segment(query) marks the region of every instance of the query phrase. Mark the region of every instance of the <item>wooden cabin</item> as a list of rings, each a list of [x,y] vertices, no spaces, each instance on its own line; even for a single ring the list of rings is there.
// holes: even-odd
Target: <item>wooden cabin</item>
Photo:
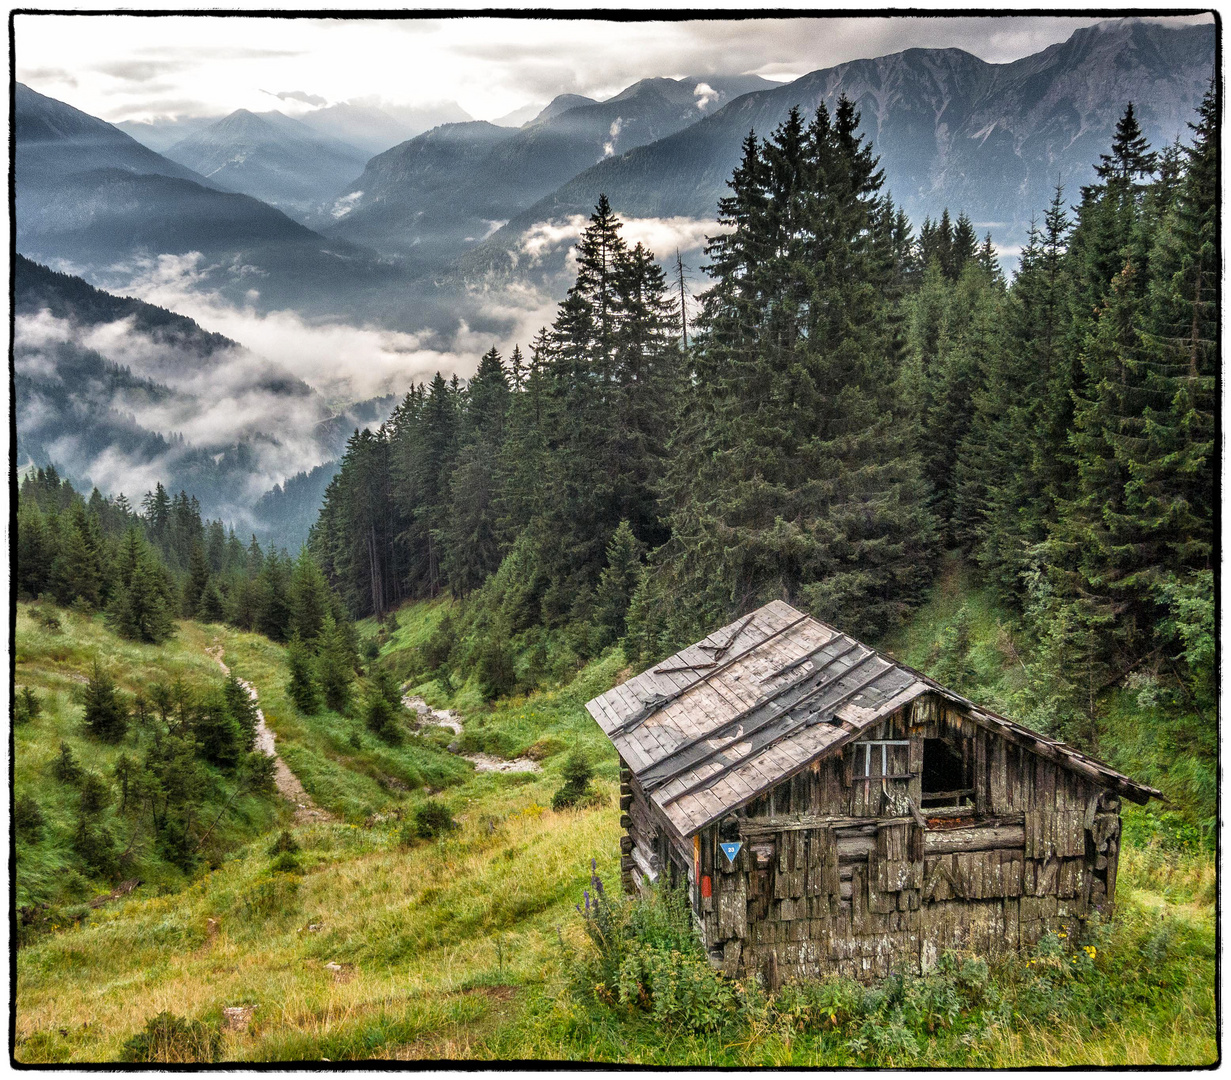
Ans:
[[[1072,926],[1096,909],[1110,915],[1115,891],[1122,797],[1142,804],[1158,793],[1068,746],[995,714],[781,601],[774,601],[589,702],[587,707],[621,757],[622,867],[625,888],[631,891],[664,877],[687,888],[710,960],[734,977],[762,973],[769,983],[832,972],[869,980],[902,970],[926,971],[946,949],[968,950],[987,957],[1028,946],[1046,932]]]

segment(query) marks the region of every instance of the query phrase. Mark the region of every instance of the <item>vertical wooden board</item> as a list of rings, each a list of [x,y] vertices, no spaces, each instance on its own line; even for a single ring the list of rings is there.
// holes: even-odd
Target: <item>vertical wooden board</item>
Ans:
[[[1118,868],[1118,853],[1119,847],[1117,838],[1109,839],[1107,852],[1106,891],[1107,901],[1110,903],[1114,902],[1114,898]]]
[[[1004,793],[1006,765],[1005,760],[1005,744],[1002,738],[989,736],[990,743],[989,766],[989,791],[992,814],[1002,814],[1006,810]]]
[[[985,734],[981,731],[975,734],[974,744],[975,755],[974,776],[975,800],[977,809],[981,812],[988,812],[990,801],[988,786],[988,778]]]

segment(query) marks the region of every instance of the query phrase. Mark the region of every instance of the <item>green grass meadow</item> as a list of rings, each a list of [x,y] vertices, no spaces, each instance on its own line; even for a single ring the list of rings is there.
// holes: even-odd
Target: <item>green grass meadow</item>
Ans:
[[[1159,809],[1128,811],[1114,923],[986,971],[975,958],[955,958],[952,973],[870,990],[830,981],[768,998],[755,984],[721,987],[723,1008],[700,1023],[685,980],[660,993],[675,995],[660,1011],[621,1003],[585,980],[590,943],[577,908],[592,867],[612,890],[619,881],[618,772],[614,751],[584,711],[584,702],[628,673],[616,648],[561,685],[487,706],[473,684],[413,686],[433,704],[457,709],[466,719],[463,749],[538,760],[541,772],[480,773],[444,747],[455,736],[429,728],[388,747],[352,719],[329,712],[306,718],[288,701],[284,650],[259,636],[184,621],[172,641],[159,649],[124,644],[96,618],[59,610],[60,632],[51,632],[19,606],[16,679],[42,695],[44,714],[16,730],[16,790],[35,792],[54,825],[71,813],[47,767],[63,738],[90,768],[103,772],[122,748],[100,746],[81,735],[78,687],[97,654],[129,691],[160,677],[204,681],[220,677],[204,650],[217,641],[234,673],[254,683],[281,753],[313,799],[337,820],[291,827],[300,851],[276,865],[270,842],[290,821],[289,808],[275,800],[232,816],[218,858],[191,877],[166,871],[131,894],[37,937],[17,952],[15,1059],[27,1064],[117,1061],[127,1041],[163,1012],[221,1030],[219,1061],[560,1060],[658,1065],[990,1067],[1096,1065],[1203,1065],[1216,1061],[1214,858],[1198,833],[1158,825]],[[977,689],[1002,696],[1013,692],[1016,666],[995,607],[948,574],[910,628],[886,646],[915,667],[935,663],[936,643],[963,604],[968,608]],[[395,666],[426,641],[448,604],[408,605],[382,633],[381,659]],[[550,810],[566,756],[579,746],[594,763],[593,796],[577,809]],[[19,899],[56,889],[53,842],[18,854]],[[436,839],[413,839],[404,827],[415,807],[429,798],[446,806],[460,827]],[[247,1024],[229,1027],[223,1009],[250,1008]],[[105,890],[101,883],[81,881],[74,896]],[[1122,754],[1149,757],[1126,739]],[[1187,823],[1201,813],[1171,809]]]

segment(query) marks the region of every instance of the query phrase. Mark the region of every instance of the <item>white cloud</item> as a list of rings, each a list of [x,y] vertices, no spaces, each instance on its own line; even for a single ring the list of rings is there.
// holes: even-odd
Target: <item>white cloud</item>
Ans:
[[[708,106],[718,95],[716,91],[706,83],[700,82],[694,89],[694,94],[697,99],[696,105],[699,110],[704,111]]]
[[[664,262],[673,257],[676,250],[686,253],[702,249],[708,237],[726,230],[715,219],[699,219],[682,216],[663,218],[621,218],[621,235],[630,247],[639,242]],[[566,244],[574,246],[589,222],[588,216],[577,214],[560,221],[539,222],[524,231],[518,242],[519,251],[528,256],[532,266],[541,263],[545,256]]]
[[[609,140],[604,145],[604,158],[613,156],[615,151],[615,145],[623,125],[623,117],[617,117],[610,126],[609,133]]]
[[[269,102],[265,87],[298,87],[288,104],[308,97],[342,101],[371,97],[406,107],[453,99],[474,118],[498,118],[527,103],[570,91],[603,100],[642,78],[685,73],[796,75],[863,57],[875,57],[910,47],[960,47],[996,64],[1012,60],[1068,38],[1077,28],[1099,21],[1099,16],[906,16],[759,18],[745,18],[622,22],[616,34],[605,19],[462,17],[388,20],[187,16],[20,15],[15,20],[17,79],[110,121],[167,115],[218,116],[238,108],[263,109]],[[1209,21],[1209,13],[1184,18]]]
[[[356,207],[363,196],[364,192],[360,190],[348,194],[336,200],[331,209],[331,214],[333,218],[340,219],[348,214]]]

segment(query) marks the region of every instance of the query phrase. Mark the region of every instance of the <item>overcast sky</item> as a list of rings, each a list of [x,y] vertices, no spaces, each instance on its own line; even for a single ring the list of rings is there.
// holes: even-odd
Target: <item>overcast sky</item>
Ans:
[[[779,81],[849,60],[877,56],[914,46],[963,48],[992,63],[1007,62],[1038,51],[1099,20],[1091,17],[901,17],[698,20],[615,23],[590,19],[450,18],[445,19],[325,20],[307,18],[76,16],[16,16],[16,78],[42,92],[110,121],[224,114],[237,109],[298,111],[321,104],[350,100],[413,106],[453,100],[476,119],[494,119],[526,105],[541,105],[565,91],[603,99],[643,77],[754,73]]]

